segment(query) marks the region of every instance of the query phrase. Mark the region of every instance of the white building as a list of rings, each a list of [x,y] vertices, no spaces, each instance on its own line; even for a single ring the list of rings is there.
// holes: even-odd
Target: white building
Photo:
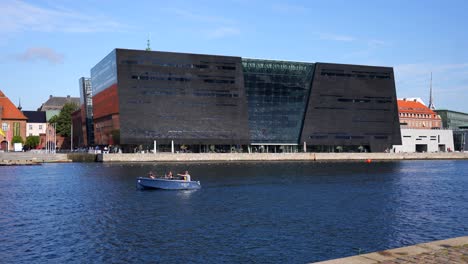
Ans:
[[[449,152],[454,150],[453,134],[452,130],[424,129],[401,129],[402,141],[402,145],[394,145],[392,151],[395,152],[410,152],[408,153],[417,152]]]
[[[46,132],[47,125],[46,116],[46,112],[38,111],[23,111],[23,113],[28,119],[26,125],[26,136],[38,136],[41,134],[45,134]]]

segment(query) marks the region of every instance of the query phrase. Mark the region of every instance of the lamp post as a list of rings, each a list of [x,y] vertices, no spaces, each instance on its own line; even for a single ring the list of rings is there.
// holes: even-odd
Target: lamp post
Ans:
[[[71,124],[71,139],[70,142],[71,140],[70,144],[71,144],[70,152],[73,152],[73,124]]]

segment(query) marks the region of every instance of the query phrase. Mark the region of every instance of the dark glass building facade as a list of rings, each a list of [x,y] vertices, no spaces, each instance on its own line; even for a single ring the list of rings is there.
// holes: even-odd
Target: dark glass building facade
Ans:
[[[80,99],[80,105],[82,124],[83,125],[81,130],[83,135],[84,145],[94,145],[94,137],[93,114],[92,95],[91,78],[82,77],[79,79]]]
[[[115,139],[111,132],[119,131],[119,140],[121,145],[151,145],[156,140],[158,144],[197,145],[227,145],[239,147],[252,145],[295,146],[292,150],[302,150],[305,145],[309,151],[352,151],[356,149],[375,151],[381,151],[395,144],[401,144],[394,80],[393,68],[319,63],[310,63],[249,59],[239,57],[116,49],[91,70],[93,93],[93,106],[96,140],[98,144],[107,144]]]
[[[468,151],[468,114],[466,113],[443,109],[439,109],[434,111],[441,116],[443,128],[449,129],[453,129],[454,141],[454,145],[455,151]]]
[[[299,141],[308,97],[310,92],[311,83],[314,69],[314,64],[306,63],[248,59],[243,59],[242,63],[244,75],[244,83],[247,94],[249,127],[250,140],[252,144],[269,144],[273,145],[290,144],[296,145]]]

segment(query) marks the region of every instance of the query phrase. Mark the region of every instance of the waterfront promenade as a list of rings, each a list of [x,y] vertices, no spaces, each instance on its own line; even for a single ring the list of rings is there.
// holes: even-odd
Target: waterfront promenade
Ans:
[[[413,246],[381,251],[372,253],[332,260],[317,262],[314,264],[398,264],[412,264],[416,263],[433,264],[448,263],[455,264],[468,263],[468,236],[467,236],[419,244]]]
[[[369,161],[385,161],[408,160],[453,160],[468,159],[468,152],[463,153],[457,152],[443,153],[173,153],[138,153],[132,154],[128,153],[122,154],[99,154],[96,160],[104,162],[203,162],[207,161],[212,162],[229,162],[234,161],[238,162],[247,161]]]
[[[4,152],[0,154],[0,165],[33,165],[39,163],[81,161],[118,162],[247,162],[252,161],[256,162],[261,161],[350,161],[358,162],[363,161],[386,161],[409,160],[468,160],[468,152],[462,153],[458,152],[442,153],[155,153],[145,153],[101,154],[97,154],[77,153],[63,153],[51,154],[28,152]]]

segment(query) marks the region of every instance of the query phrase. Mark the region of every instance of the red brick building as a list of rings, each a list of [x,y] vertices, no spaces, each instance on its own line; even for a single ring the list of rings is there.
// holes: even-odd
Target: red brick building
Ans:
[[[423,129],[438,129],[442,128],[442,122],[441,118],[438,114],[422,103],[418,100],[415,99],[409,100],[405,99],[398,99],[398,107],[400,124],[402,128]]]
[[[26,139],[26,126],[27,118],[11,101],[1,90],[0,93],[0,125],[1,123],[0,132],[0,150],[5,151],[9,151],[13,150],[12,140],[14,136],[21,136],[23,143]]]

